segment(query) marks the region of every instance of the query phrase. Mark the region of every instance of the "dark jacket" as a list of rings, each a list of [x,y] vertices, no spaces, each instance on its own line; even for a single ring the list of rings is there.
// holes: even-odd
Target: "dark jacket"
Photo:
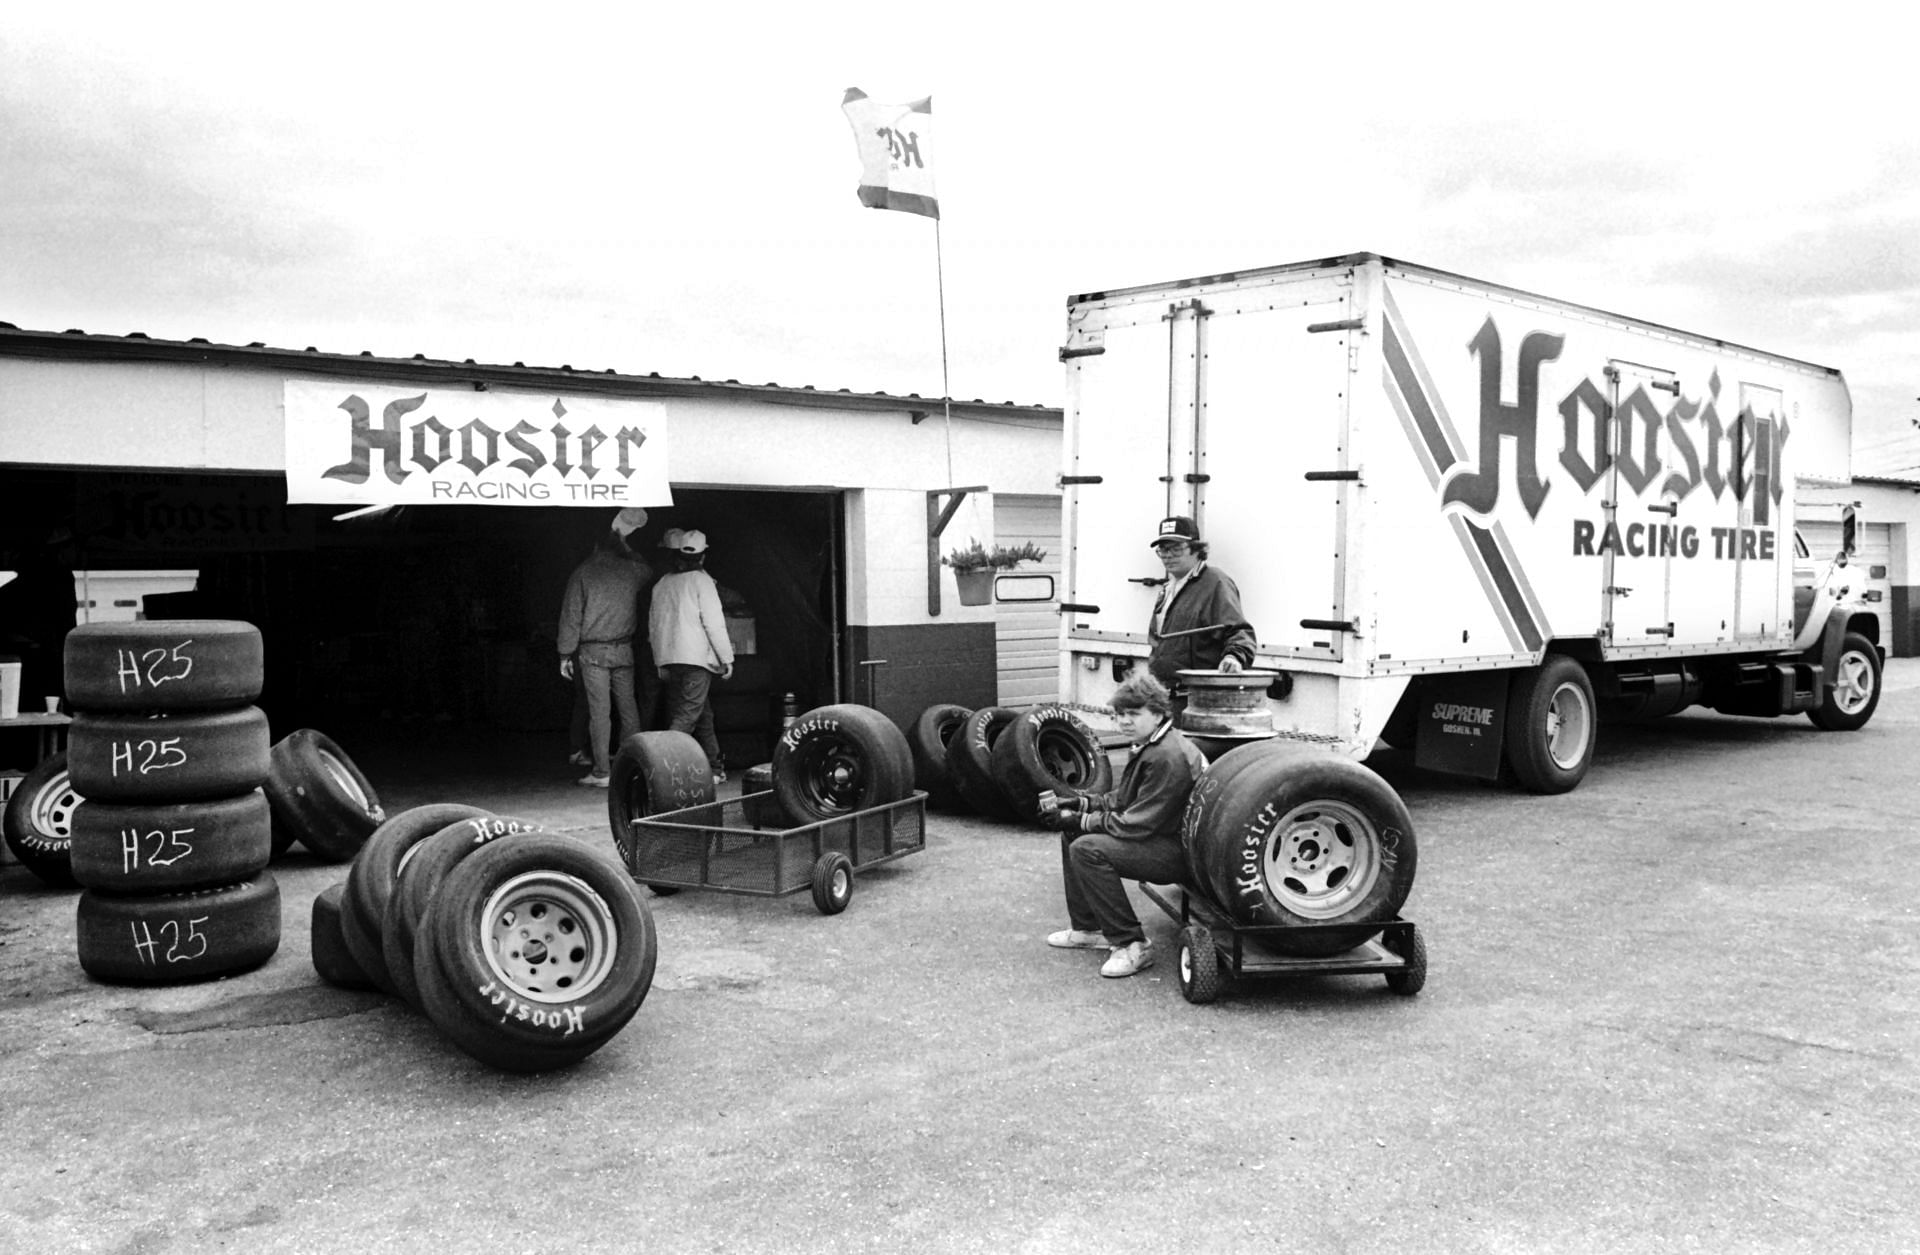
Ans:
[[[1206,758],[1168,719],[1143,743],[1133,747],[1118,786],[1110,792],[1084,796],[1081,828],[1087,832],[1101,832],[1125,840],[1171,839],[1178,842],[1190,791],[1207,767]]]
[[[1171,690],[1177,685],[1177,672],[1182,669],[1215,670],[1224,656],[1234,656],[1244,667],[1252,664],[1256,642],[1253,626],[1246,622],[1237,587],[1231,578],[1211,564],[1203,564],[1180,590],[1170,607],[1166,607],[1158,634],[1149,629],[1152,646],[1148,662],[1151,673]],[[1167,593],[1162,585],[1153,612],[1161,614]],[[1197,628],[1214,629],[1187,635],[1175,634]]]

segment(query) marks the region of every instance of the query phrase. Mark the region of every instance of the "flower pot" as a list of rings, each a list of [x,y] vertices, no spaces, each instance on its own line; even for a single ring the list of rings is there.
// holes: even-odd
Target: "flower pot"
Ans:
[[[961,605],[989,605],[993,599],[993,583],[996,572],[991,568],[954,572]]]

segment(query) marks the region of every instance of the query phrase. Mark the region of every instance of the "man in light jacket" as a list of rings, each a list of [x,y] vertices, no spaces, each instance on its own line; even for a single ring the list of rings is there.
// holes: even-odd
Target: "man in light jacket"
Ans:
[[[649,638],[664,690],[669,730],[691,733],[707,755],[717,784],[727,779],[715,728],[709,690],[714,677],[727,678],[732,674],[734,655],[717,589],[712,577],[703,569],[708,545],[703,531],[671,529],[662,541],[672,568],[654,586],[649,613]]]
[[[633,682],[634,653],[633,637],[638,625],[639,600],[651,572],[645,564],[635,560],[623,535],[611,530],[599,537],[593,553],[571,573],[563,600],[557,640],[561,675],[570,681],[580,671],[588,709],[589,773],[577,783],[600,788],[609,787],[612,714],[617,714],[620,740],[641,730]]]

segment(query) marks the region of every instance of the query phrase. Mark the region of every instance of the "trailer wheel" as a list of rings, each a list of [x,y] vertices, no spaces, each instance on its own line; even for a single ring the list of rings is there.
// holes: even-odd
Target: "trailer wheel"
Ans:
[[[299,729],[273,745],[266,794],[283,829],[321,861],[336,863],[353,859],[386,816],[371,782],[336,743],[315,729]]]
[[[377,983],[363,968],[345,941],[342,901],[346,885],[337,881],[318,894],[313,902],[310,926],[310,956],[316,972],[326,983],[342,988],[355,989],[374,989]]]
[[[234,797],[181,803],[125,804],[85,801],[74,812],[71,829],[72,875],[79,884],[118,895],[174,893],[243,881],[266,869],[269,863],[270,821],[268,801],[256,790]]]
[[[421,1008],[421,993],[415,981],[417,939],[440,883],[458,863],[479,850],[501,839],[545,830],[535,822],[516,818],[487,815],[456,820],[406,850],[397,864],[395,881],[380,927],[382,962],[396,994],[416,1008]]]
[[[1188,1002],[1198,1005],[1210,1004],[1217,998],[1221,987],[1221,975],[1210,929],[1202,925],[1189,925],[1181,930],[1178,940],[1179,982],[1181,993]]]
[[[1540,667],[1522,670],[1513,677],[1508,701],[1505,756],[1516,783],[1532,794],[1556,794],[1570,791],[1580,783],[1590,767],[1596,743],[1597,725],[1596,706],[1592,684],[1583,667],[1571,658],[1549,655]]]
[[[68,702],[80,711],[190,711],[244,707],[254,702],[263,690],[263,649],[261,631],[250,623],[225,620],[158,620],[77,625],[68,635],[64,647],[64,685]]]
[[[133,984],[179,984],[248,971],[263,965],[277,950],[281,936],[280,890],[271,872],[262,872],[254,879],[214,889],[184,893],[119,897],[88,890],[80,894],[76,914],[76,947],[80,965],[88,975],[102,982]]]
[[[1312,747],[1284,749],[1263,744],[1235,750],[1222,757],[1196,787],[1183,822],[1183,835],[1196,882],[1236,921],[1251,925],[1365,925],[1395,918],[1413,884],[1418,849],[1407,808],[1389,784],[1365,766]],[[1308,931],[1273,942],[1276,949],[1303,957],[1339,953],[1359,944],[1351,929]]]
[[[1427,972],[1427,950],[1423,937],[1415,927],[1409,926],[1404,951],[1388,946],[1406,960],[1406,967],[1400,970],[1386,973],[1385,977],[1387,985],[1393,992],[1406,996],[1416,995],[1425,987]]]
[[[989,761],[991,776],[1000,794],[1022,819],[1030,823],[1039,821],[1039,794],[1046,790],[1101,794],[1112,788],[1112,772],[1109,757],[1091,731],[1072,712],[1061,706],[1043,705],[1025,710],[1007,726],[993,745]]]
[[[20,779],[4,810],[4,837],[8,848],[30,872],[47,884],[62,888],[76,887],[71,864],[71,836],[76,812],[83,800],[73,789],[67,766],[67,755],[62,751],[45,760]]]
[[[441,803],[413,807],[391,817],[374,830],[353,860],[345,881],[341,928],[347,946],[357,964],[376,987],[389,994],[397,994],[397,988],[385,964],[382,933],[388,904],[392,897],[402,863],[420,843],[460,820],[487,817],[491,812],[463,804]]]
[[[906,738],[886,716],[871,707],[843,703],[806,712],[782,735],[773,755],[774,788],[782,808],[797,827],[898,801],[912,795],[914,767]]]
[[[76,713],[69,729],[68,765],[74,788],[83,798],[105,802],[153,803],[194,800],[243,794],[264,784],[269,776],[270,742],[266,714],[255,706],[223,711],[152,716],[127,713]]]
[[[822,915],[833,915],[843,912],[850,902],[853,892],[854,868],[849,858],[843,853],[829,852],[817,860],[812,868],[811,889],[814,905]]]
[[[1881,690],[1882,667],[1878,649],[1860,633],[1849,632],[1844,635],[1835,675],[1826,689],[1819,708],[1808,712],[1808,717],[1817,727],[1832,731],[1853,731],[1865,725],[1876,709]]]
[[[947,744],[947,763],[950,776],[959,795],[974,812],[984,817],[1005,822],[1016,822],[1021,818],[1011,802],[1002,793],[992,776],[992,756],[995,745],[1022,712],[1012,708],[994,706],[976,710]]]
[[[699,743],[686,732],[654,731],[631,734],[620,746],[612,762],[608,804],[609,823],[614,844],[625,867],[634,869],[633,821],[654,814],[713,803],[715,795],[713,769]]]
[[[967,804],[953,781],[947,762],[948,748],[954,736],[959,733],[974,712],[968,707],[950,703],[931,705],[923,711],[908,734],[914,769],[914,786],[928,793],[928,807],[950,812],[964,810]]]

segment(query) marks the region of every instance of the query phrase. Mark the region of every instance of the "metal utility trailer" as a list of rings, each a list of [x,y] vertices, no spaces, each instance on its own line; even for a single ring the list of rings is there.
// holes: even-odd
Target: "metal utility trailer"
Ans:
[[[633,838],[625,849],[627,868],[633,879],[666,896],[684,889],[702,889],[753,896],[780,897],[810,889],[817,909],[828,916],[843,911],[852,897],[854,874],[925,849],[927,793],[920,791],[903,800],[791,828],[777,827],[783,817],[773,792],[767,791],[632,819]]]
[[[1413,923],[1397,918],[1369,924],[1247,925],[1236,923],[1206,897],[1183,885],[1158,886],[1142,883],[1142,893],[1183,926],[1179,935],[1178,974],[1181,993],[1191,1004],[1213,1003],[1226,977],[1240,979],[1271,976],[1381,973],[1392,991],[1410,997],[1425,985],[1427,969],[1426,946]],[[1340,953],[1311,957],[1283,954],[1275,943],[1311,936],[1340,941]]]

